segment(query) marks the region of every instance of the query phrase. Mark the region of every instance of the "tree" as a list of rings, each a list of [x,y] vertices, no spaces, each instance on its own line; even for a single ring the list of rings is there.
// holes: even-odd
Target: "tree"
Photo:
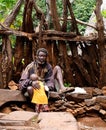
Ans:
[[[106,5],[106,0],[103,0],[103,2],[101,1],[97,1],[97,6],[96,4],[97,9],[96,7],[95,12],[93,12],[89,21],[89,25],[90,23],[91,25],[96,27],[97,25],[97,30],[93,29],[95,28],[87,27],[85,32],[85,36],[88,35],[86,36],[94,35],[98,35],[98,37],[99,37],[97,42],[98,42],[99,49],[100,53],[100,58],[99,56],[100,60],[100,76],[99,80],[98,85],[101,89],[102,86],[105,86],[106,82],[106,78],[104,77],[106,77],[106,73],[104,72],[106,72],[105,67],[106,69],[105,65],[106,67],[106,55],[105,44],[105,40],[104,33],[106,33],[105,31],[106,25],[106,19],[105,14],[106,10],[105,3]]]
[[[97,3],[95,11],[96,16],[97,20],[97,24],[98,34],[98,41],[97,39],[100,55],[100,72],[99,85],[97,85],[101,88],[106,85],[106,77],[105,79],[106,75],[106,54],[105,43],[104,30],[104,26],[103,19],[101,14],[101,10],[102,0],[101,1],[97,1]]]
[[[3,38],[2,58],[4,62],[1,61],[2,66],[0,69],[2,81],[4,89],[7,85],[7,82],[4,85],[4,81],[10,81],[8,79],[8,75],[11,70],[13,72],[11,78],[18,82],[22,71],[27,64],[32,60],[36,51],[40,47],[44,47],[48,49],[50,55],[49,55],[48,59],[53,66],[57,64],[61,66],[63,70],[64,74],[64,81],[71,83],[72,86],[93,86],[97,87],[99,82],[100,77],[104,77],[99,72],[103,72],[105,63],[102,59],[104,55],[102,55],[102,50],[104,46],[105,40],[104,42],[105,37],[102,37],[103,31],[103,25],[101,19],[99,10],[100,8],[99,2],[97,2],[96,12],[97,18],[97,28],[93,26],[81,21],[77,19],[73,10],[73,3],[70,3],[70,0],[63,0],[61,5],[62,9],[62,13],[60,15],[59,12],[60,12],[56,0],[50,0],[48,4],[48,9],[50,9],[49,13],[50,17],[50,24],[44,12],[38,6],[37,1],[31,0],[24,0],[23,3],[24,7],[22,24],[20,26],[18,30],[13,29],[9,27],[13,22],[18,14],[19,13],[14,14],[15,10],[20,8],[21,4],[16,9],[14,8],[11,14],[8,18],[10,18],[9,23],[10,23],[7,27],[5,23],[0,23],[1,27],[0,31],[0,35],[4,37]],[[83,36],[79,28],[79,24],[96,28],[100,37],[100,42],[98,36],[93,36],[87,37]],[[9,55],[10,51],[8,53],[9,48],[6,47],[11,43],[6,41],[9,35],[16,35],[16,45],[14,50],[13,56]],[[14,64],[12,63],[13,67],[8,68],[8,63],[12,62],[12,57],[14,57]],[[5,75],[3,77],[2,69],[5,69],[4,73]],[[106,80],[102,78],[101,83]],[[36,26],[39,29],[36,33]],[[23,2],[20,0],[17,2]],[[11,57],[9,62],[9,56]],[[101,66],[101,71],[99,70]],[[105,83],[101,86],[105,85]],[[24,63],[23,61],[24,58]],[[2,68],[5,67],[7,68]]]

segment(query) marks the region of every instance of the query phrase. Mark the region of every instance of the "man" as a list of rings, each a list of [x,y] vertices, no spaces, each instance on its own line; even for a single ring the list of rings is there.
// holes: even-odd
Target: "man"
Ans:
[[[66,91],[71,91],[69,90],[73,91],[72,90],[71,88],[70,90],[64,87],[62,73],[61,68],[59,66],[55,66],[54,70],[51,65],[47,62],[48,51],[44,48],[39,48],[36,53],[36,55],[35,60],[28,65],[27,66],[23,72],[21,78],[19,82],[19,86],[20,90],[23,90],[21,91],[26,92],[26,90],[31,98],[32,98],[33,94],[33,90],[35,89],[39,89],[36,85],[35,83],[35,86],[33,82],[33,88],[32,86],[32,82],[30,78],[30,75],[33,74],[37,74],[39,78],[39,80],[44,82],[45,86],[47,86],[49,89],[49,91],[54,91],[56,90],[55,83],[55,78],[58,82],[58,90],[59,92]]]

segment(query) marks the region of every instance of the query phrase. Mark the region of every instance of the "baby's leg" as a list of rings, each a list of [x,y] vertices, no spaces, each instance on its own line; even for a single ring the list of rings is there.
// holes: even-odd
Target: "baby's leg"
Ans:
[[[41,107],[43,107],[43,112],[48,112],[49,110],[48,104],[45,104]]]
[[[36,104],[35,107],[35,112],[40,113],[40,104]]]

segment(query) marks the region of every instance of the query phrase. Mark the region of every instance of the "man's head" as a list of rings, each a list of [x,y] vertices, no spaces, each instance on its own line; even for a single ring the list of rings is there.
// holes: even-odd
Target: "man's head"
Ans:
[[[46,62],[48,54],[48,51],[44,48],[39,48],[36,53],[37,62],[40,64],[44,64]]]
[[[36,53],[36,55],[39,55],[40,52],[44,52],[47,56],[48,54],[48,53],[47,49],[43,48],[39,48]]]

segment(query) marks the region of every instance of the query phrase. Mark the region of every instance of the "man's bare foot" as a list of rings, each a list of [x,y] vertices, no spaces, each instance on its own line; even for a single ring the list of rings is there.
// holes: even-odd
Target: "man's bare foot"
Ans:
[[[64,87],[64,88],[59,90],[59,93],[64,93],[68,92],[72,92],[76,89],[73,87]]]

